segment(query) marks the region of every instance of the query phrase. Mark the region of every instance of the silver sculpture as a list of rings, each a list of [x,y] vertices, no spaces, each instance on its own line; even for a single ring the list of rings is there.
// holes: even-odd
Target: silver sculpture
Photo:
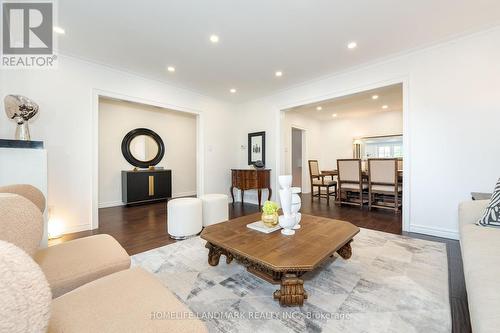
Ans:
[[[17,125],[15,137],[18,140],[24,140],[29,141],[30,137],[28,121],[38,113],[39,108],[38,104],[26,97],[19,95],[7,95],[4,100],[5,110],[8,118],[16,121]]]

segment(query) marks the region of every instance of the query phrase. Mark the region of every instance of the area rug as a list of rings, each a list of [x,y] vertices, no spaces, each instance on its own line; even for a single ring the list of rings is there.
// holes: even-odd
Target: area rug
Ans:
[[[319,269],[303,276],[305,288],[309,296],[302,307],[282,307],[272,298],[272,294],[280,286],[272,285],[247,272],[245,268],[234,261],[228,265],[222,257],[217,267],[208,266],[205,241],[197,237],[132,256],[133,266],[139,266],[153,273],[208,326],[210,332],[403,332],[451,332],[451,319],[448,295],[448,276],[446,244],[433,242],[364,229],[352,241],[353,255],[347,262],[336,255]]]

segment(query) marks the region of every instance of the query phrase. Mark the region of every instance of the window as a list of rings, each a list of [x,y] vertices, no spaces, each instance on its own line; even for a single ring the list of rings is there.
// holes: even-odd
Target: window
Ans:
[[[390,158],[391,156],[391,147],[389,146],[379,146],[378,149],[378,156],[376,157],[383,158]]]
[[[364,159],[373,158],[401,158],[403,155],[403,139],[402,135],[393,135],[391,136],[369,137],[357,139],[355,141],[355,149],[357,144],[359,147],[360,158]]]

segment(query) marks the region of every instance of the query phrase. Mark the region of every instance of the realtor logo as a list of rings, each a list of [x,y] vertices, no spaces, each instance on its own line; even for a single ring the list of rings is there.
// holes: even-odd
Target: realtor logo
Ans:
[[[56,57],[53,53],[54,40],[53,35],[53,19],[54,7],[52,2],[2,2],[2,67],[53,67]]]

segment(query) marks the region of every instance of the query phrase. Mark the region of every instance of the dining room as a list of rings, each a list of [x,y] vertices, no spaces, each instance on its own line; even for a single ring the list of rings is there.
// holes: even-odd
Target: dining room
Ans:
[[[403,150],[403,84],[395,84],[344,96],[291,108],[282,112],[282,169],[287,174],[293,174],[294,186],[301,187],[303,210],[312,210],[321,212],[324,216],[352,221],[361,226],[389,232],[400,233],[402,229],[404,155]]]

